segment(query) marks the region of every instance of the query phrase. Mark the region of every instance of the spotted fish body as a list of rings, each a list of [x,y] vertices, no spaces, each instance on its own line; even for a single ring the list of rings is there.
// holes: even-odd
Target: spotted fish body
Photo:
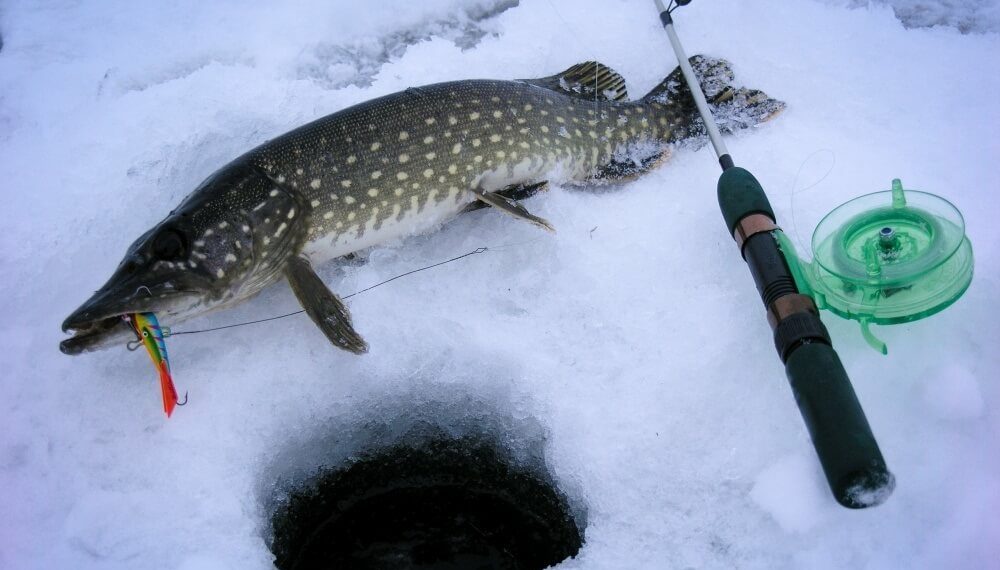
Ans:
[[[315,262],[336,257],[382,242],[391,237],[423,231],[458,213],[477,197],[470,189],[489,191],[546,180],[554,182],[585,182],[594,180],[601,170],[643,144],[662,145],[674,142],[685,133],[692,117],[688,108],[652,99],[629,102],[584,99],[571,92],[551,89],[527,82],[475,80],[445,83],[398,92],[348,109],[303,126],[254,150],[246,158],[276,183],[289,186],[304,195],[309,218],[305,250]]]
[[[324,287],[309,265],[434,227],[478,200],[547,228],[549,224],[503,196],[507,189],[546,182],[581,183],[622,180],[643,172],[664,157],[671,146],[704,131],[678,69],[644,98],[628,102],[622,78],[602,64],[587,62],[550,77],[518,81],[466,80],[410,89],[356,105],[303,126],[251,150],[213,174],[159,225],[137,240],[107,285],[63,324],[79,334],[63,343],[64,352],[73,353],[103,345],[95,337],[108,338],[109,317],[128,312],[154,312],[175,320],[242,301],[285,276],[308,314],[334,344],[358,353],[367,349],[338,298]],[[741,115],[732,128],[760,123],[783,107],[757,91],[734,88],[728,62],[697,56],[691,60],[717,112]]]
[[[671,123],[681,118],[669,115],[663,104],[641,102],[617,104],[587,102],[528,83],[501,81],[463,81],[434,85],[391,95],[317,121],[267,144],[248,157],[272,179],[301,191],[310,205],[307,250],[316,261],[338,256],[378,243],[390,237],[420,232],[458,213],[477,197],[468,190],[476,187],[489,191],[540,180],[584,181],[628,145],[651,139],[669,138]]]

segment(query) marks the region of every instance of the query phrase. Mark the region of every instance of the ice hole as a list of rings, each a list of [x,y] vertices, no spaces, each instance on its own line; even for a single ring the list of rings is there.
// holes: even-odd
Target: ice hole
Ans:
[[[398,406],[376,405],[379,417],[360,421],[355,427],[327,426],[334,431],[280,454],[270,475],[276,478],[266,513],[270,520],[269,544],[279,570],[300,570],[316,568],[543,569],[575,555],[583,545],[586,515],[580,501],[562,489],[544,461],[544,432],[535,421],[499,412],[472,398],[457,402],[422,404],[407,409],[402,398]]]

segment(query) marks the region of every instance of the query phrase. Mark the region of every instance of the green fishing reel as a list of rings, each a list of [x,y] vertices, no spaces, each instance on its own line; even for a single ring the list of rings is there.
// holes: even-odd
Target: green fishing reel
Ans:
[[[973,275],[973,256],[971,244],[965,235],[964,218],[951,203],[936,195],[913,190],[904,190],[900,179],[894,179],[891,191],[882,191],[856,198],[836,208],[821,221],[812,237],[813,262],[805,263],[798,258],[788,238],[778,231],[780,244],[800,291],[812,297],[820,309],[827,309],[845,318],[859,320],[865,341],[885,355],[888,347],[870,331],[870,324],[886,325],[914,321],[934,314],[950,306],[967,290]]]

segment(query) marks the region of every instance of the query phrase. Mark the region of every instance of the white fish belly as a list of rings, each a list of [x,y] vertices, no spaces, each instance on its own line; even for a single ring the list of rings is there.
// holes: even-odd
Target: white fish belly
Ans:
[[[312,261],[317,263],[345,255],[399,238],[420,234],[432,229],[458,214],[461,210],[475,199],[471,193],[466,192],[459,196],[449,196],[440,202],[430,199],[422,209],[413,204],[407,204],[405,210],[400,203],[389,207],[399,210],[379,225],[376,220],[380,217],[375,213],[370,218],[359,223],[355,222],[344,231],[328,233],[310,241],[304,246],[303,251]]]

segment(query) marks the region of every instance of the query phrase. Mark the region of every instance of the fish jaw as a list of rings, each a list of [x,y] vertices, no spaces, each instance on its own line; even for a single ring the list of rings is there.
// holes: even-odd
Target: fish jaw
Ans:
[[[129,325],[120,318],[111,318],[96,321],[84,328],[63,329],[74,331],[74,335],[60,342],[59,348],[61,352],[67,355],[76,355],[88,352],[101,350],[117,345],[122,345],[134,339],[134,333]]]
[[[164,292],[151,296],[145,294],[149,291],[156,293],[156,288],[139,287],[123,294],[120,287],[100,291],[69,316],[62,324],[62,331],[74,334],[60,343],[60,351],[69,356],[103,349],[135,340],[136,331],[123,317],[137,313],[155,312],[177,321],[198,313],[197,308],[207,305],[209,301],[199,295],[185,292]]]

